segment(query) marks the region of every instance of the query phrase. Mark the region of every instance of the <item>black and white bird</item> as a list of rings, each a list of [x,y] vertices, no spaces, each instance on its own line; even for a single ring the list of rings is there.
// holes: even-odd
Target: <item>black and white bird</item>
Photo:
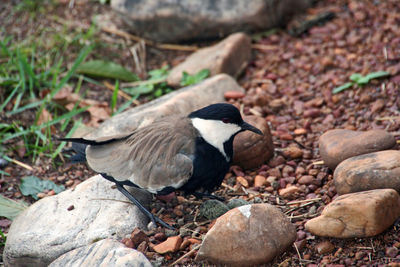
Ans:
[[[217,103],[192,112],[187,116],[171,116],[163,118],[128,134],[92,140],[80,138],[64,138],[59,140],[73,142],[72,148],[77,152],[72,158],[73,162],[87,161],[88,165],[106,179],[115,183],[118,189],[155,223],[158,223],[165,227],[172,228],[146,209],[135,197],[126,190],[123,186],[131,186],[140,188],[159,195],[165,195],[177,190],[200,197],[205,196],[210,196],[211,192],[221,184],[225,175],[228,171],[233,157],[233,139],[241,131],[249,130],[262,135],[261,131],[243,120],[238,109],[232,105],[223,103]]]

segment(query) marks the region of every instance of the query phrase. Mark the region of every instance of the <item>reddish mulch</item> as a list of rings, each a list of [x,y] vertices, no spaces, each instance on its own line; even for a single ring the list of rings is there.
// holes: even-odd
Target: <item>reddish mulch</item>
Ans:
[[[270,265],[289,266],[331,264],[337,266],[373,266],[400,263],[400,253],[391,247],[400,248],[400,239],[398,235],[399,221],[381,235],[369,238],[343,239],[323,238],[312,235],[304,230],[304,223],[320,211],[337,196],[332,181],[332,173],[326,166],[312,164],[319,160],[318,138],[324,131],[335,128],[343,128],[357,130],[384,129],[399,137],[400,120],[399,111],[400,100],[398,96],[400,79],[400,6],[397,0],[378,1],[328,0],[318,2],[316,7],[309,10],[310,15],[330,11],[335,13],[335,19],[315,27],[298,37],[290,36],[284,29],[254,43],[254,57],[239,82],[247,91],[246,96],[234,104],[244,105],[244,113],[260,115],[266,118],[270,125],[276,150],[274,159],[257,170],[243,171],[234,166],[225,181],[227,185],[216,192],[227,199],[238,197],[249,200],[259,197],[262,201],[276,205],[291,216],[298,230],[297,250],[293,247],[274,260]],[[210,222],[196,216],[201,201],[179,198],[167,203],[158,200],[153,203],[153,212],[162,209],[161,218],[178,224],[194,231],[192,236],[198,239],[207,232]],[[43,178],[51,179],[70,187],[91,176],[93,172],[87,170],[83,165],[54,168],[49,161],[34,165],[34,174]],[[373,81],[361,88],[353,88],[333,96],[332,89],[349,81],[350,75],[354,73],[366,74],[383,70],[391,72],[390,78]],[[5,169],[12,174],[11,178],[5,177],[0,181],[0,192],[7,197],[22,198],[18,190],[19,179],[30,172],[17,166],[10,165]],[[256,174],[268,176],[271,169],[280,171],[279,183],[265,188],[252,188],[252,182]],[[151,63],[148,68],[161,65],[166,62],[173,65],[172,59],[176,52],[166,51],[150,52],[155,48],[149,48],[148,52]],[[282,150],[293,143],[303,150],[303,157],[299,159],[284,158]],[[293,200],[303,200],[307,198],[321,198],[310,205],[291,211],[286,202]],[[82,23],[89,23],[87,14],[83,17],[61,5],[58,15],[72,19],[80,19]],[[289,184],[297,185],[299,192],[283,199],[277,192]],[[332,242],[334,250],[326,254],[319,254],[314,247],[322,241]],[[170,264],[191,249],[193,245],[177,252],[161,256]],[[297,178],[303,175],[313,175],[318,182],[309,186],[297,184]],[[250,183],[247,195],[236,182],[235,176],[244,176]],[[148,233],[153,244],[159,243],[164,237],[156,233],[166,231],[160,228]],[[145,246],[145,254],[151,261],[160,256]],[[179,264],[195,266],[192,255],[182,260]],[[87,11],[98,5],[84,3],[76,8]],[[12,29],[25,26],[6,24]],[[29,158],[21,159],[29,164]],[[104,7],[94,9],[104,11]]]

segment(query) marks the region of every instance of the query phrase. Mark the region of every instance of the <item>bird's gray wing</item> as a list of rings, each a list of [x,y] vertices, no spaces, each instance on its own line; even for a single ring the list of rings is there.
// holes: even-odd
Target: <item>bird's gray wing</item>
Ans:
[[[102,145],[88,146],[86,150],[86,156],[89,166],[97,172],[109,175],[120,181],[128,180],[142,188],[154,193],[168,186],[179,188],[191,177],[193,169],[193,158],[195,146],[195,140],[197,132],[187,118],[163,118],[163,120],[157,121],[147,126],[137,129],[130,135],[124,138]]]

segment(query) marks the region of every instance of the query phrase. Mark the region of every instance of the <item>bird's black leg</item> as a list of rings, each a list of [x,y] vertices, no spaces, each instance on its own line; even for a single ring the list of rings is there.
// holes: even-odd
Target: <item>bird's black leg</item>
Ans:
[[[205,198],[214,199],[221,201],[222,201],[226,200],[222,197],[218,196],[212,194],[207,191],[205,192],[196,192],[190,193],[197,198],[201,199],[205,197]]]
[[[112,177],[104,174],[100,174],[106,179],[115,183],[118,190],[124,195],[134,204],[138,207],[140,211],[144,213],[156,226],[158,223],[164,227],[174,230],[174,227],[171,226],[156,216],[154,215],[149,211],[128,191],[123,187],[124,183],[116,180]]]

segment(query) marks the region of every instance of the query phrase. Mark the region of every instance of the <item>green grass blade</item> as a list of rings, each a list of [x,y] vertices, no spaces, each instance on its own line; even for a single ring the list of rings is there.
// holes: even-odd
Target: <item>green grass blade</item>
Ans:
[[[114,89],[113,94],[111,100],[111,114],[113,114],[117,104],[118,96],[119,86],[119,82],[117,79]]]
[[[136,74],[133,73],[126,69],[122,66],[118,64],[109,61],[97,60],[93,60],[84,63],[79,66],[77,70],[78,73],[83,74],[90,76],[96,77],[116,79],[125,81],[130,82],[134,81],[138,81],[139,79]]]
[[[43,104],[46,101],[43,99],[32,103],[30,103],[24,106],[12,111],[7,113],[7,115],[13,115],[24,111],[32,108],[35,108]]]
[[[139,96],[139,94],[138,94],[134,96],[131,99],[125,103],[114,113],[113,112],[113,116],[118,114],[120,113],[129,107],[133,101],[137,99]]]
[[[71,118],[76,115],[87,110],[88,109],[88,105],[87,107],[85,107],[73,110],[58,117],[54,119],[53,120],[43,124],[39,126],[39,130],[40,129],[53,125],[62,121],[63,120]]]
[[[56,93],[66,84],[71,77],[76,71],[79,66],[89,54],[92,51],[93,47],[94,46],[85,46],[87,47],[83,48],[76,59],[71,68],[63,78],[57,85],[54,90],[52,90],[51,94],[51,98],[53,98]]]
[[[0,113],[3,112],[3,111],[6,106],[11,100],[18,90],[21,84],[22,83],[18,83],[16,87],[14,88],[10,94],[6,99],[0,106]]]

